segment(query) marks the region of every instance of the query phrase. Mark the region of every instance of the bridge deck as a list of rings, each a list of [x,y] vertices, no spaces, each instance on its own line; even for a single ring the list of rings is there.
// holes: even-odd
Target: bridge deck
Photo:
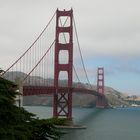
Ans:
[[[48,95],[46,94],[52,95],[56,92],[56,88],[53,86],[45,87],[47,86],[24,86],[23,89],[23,96],[38,95],[44,94]],[[103,95],[94,90],[82,88],[75,87],[71,88],[65,87],[59,87],[58,90],[58,92],[69,92],[67,91],[72,90],[73,93],[78,93],[89,94],[97,96],[103,96]]]

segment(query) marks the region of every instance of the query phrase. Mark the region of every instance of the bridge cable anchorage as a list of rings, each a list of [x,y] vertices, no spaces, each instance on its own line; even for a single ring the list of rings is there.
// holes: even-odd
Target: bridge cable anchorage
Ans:
[[[50,50],[54,44],[55,43],[55,39],[53,42],[45,53],[38,62],[33,68],[26,76],[23,80],[24,82],[27,78],[35,69],[40,63]]]
[[[76,77],[79,83],[80,82],[81,83],[80,79],[76,70],[73,64],[73,67]],[[68,19],[68,16],[64,23],[63,25],[61,20],[60,18],[60,23],[62,27],[64,27]],[[63,38],[64,36],[65,43],[67,43],[65,34],[63,32]]]
[[[87,72],[85,66],[83,58],[81,49],[78,36],[76,25],[74,17],[73,16],[74,27],[77,41],[78,45],[78,47],[81,59],[83,67],[87,81],[91,88],[92,88],[92,86],[89,80]]]
[[[51,18],[48,23],[43,30],[39,35],[37,38],[27,50],[14,62],[6,71],[5,70],[3,74],[2,72],[2,75],[0,76],[2,76],[12,68],[22,57],[23,59],[23,55],[24,57],[25,55],[34,45],[39,39],[48,27],[52,21],[56,14],[56,11]]]

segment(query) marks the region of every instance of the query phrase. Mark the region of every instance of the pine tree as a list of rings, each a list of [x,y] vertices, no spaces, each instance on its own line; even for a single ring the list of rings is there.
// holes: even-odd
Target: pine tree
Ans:
[[[37,119],[34,114],[27,112],[24,108],[20,108],[15,105],[14,104],[16,95],[20,94],[16,92],[17,88],[17,86],[13,83],[7,80],[0,77],[0,140],[48,140],[53,139],[58,140],[60,137],[61,133],[54,127],[52,123],[49,123],[46,119],[42,120]]]

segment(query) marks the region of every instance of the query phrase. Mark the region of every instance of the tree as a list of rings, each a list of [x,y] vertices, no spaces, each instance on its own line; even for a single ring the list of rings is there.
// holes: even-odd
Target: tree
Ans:
[[[55,139],[55,140],[59,139],[62,133],[55,128],[53,124],[48,121],[47,119],[41,120],[37,119],[34,114],[27,112],[24,108],[20,108],[15,105],[14,106],[15,100],[15,98],[18,93],[16,92],[17,88],[17,86],[13,83],[7,80],[0,77],[0,139],[3,140],[46,140]]]

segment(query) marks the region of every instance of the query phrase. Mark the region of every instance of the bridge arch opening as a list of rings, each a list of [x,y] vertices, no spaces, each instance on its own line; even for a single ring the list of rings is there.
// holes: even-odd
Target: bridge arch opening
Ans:
[[[60,71],[59,74],[58,80],[59,78],[58,83],[59,88],[60,86],[63,87],[67,87],[68,85],[68,75],[67,71]]]
[[[69,54],[67,50],[60,50],[59,55],[59,64],[68,64],[69,58]]]
[[[61,32],[63,33],[59,33],[59,43],[64,44],[71,42],[70,41],[70,34],[67,32]]]
[[[61,27],[69,27],[70,25],[70,17],[68,16],[61,16],[60,18],[59,16],[59,21],[58,26]]]

